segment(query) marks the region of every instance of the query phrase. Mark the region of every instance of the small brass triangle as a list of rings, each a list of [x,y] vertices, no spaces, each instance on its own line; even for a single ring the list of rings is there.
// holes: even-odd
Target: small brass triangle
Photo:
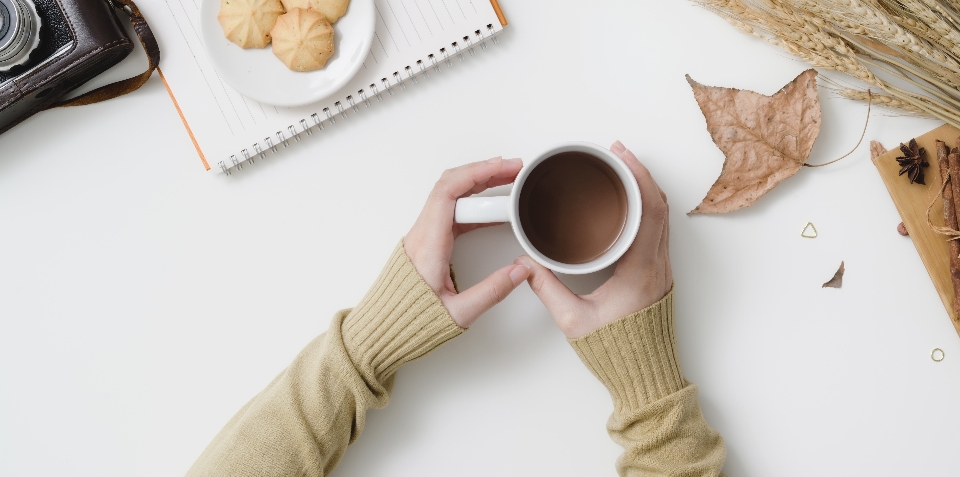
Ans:
[[[816,238],[818,235],[816,228],[812,222],[807,222],[801,233],[801,237],[808,238]]]

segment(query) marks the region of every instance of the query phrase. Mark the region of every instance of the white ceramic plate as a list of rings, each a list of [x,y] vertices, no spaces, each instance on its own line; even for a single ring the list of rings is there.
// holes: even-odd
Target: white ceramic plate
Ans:
[[[224,81],[243,95],[267,104],[279,106],[299,106],[322,100],[343,87],[359,70],[370,49],[375,27],[375,11],[374,0],[351,0],[347,13],[334,24],[335,36],[335,53],[323,69],[310,72],[297,72],[289,70],[273,53],[271,46],[261,49],[244,49],[226,39],[217,18],[221,0],[203,0],[200,13],[201,35],[205,49],[218,73]]]

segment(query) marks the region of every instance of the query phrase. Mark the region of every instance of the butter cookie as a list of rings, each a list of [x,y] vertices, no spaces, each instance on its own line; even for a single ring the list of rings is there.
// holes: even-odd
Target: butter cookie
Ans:
[[[278,18],[285,12],[280,0],[221,0],[221,6],[217,18],[223,29],[226,38],[244,48],[264,48],[271,42],[270,32]]]
[[[330,23],[334,23],[346,14],[349,4],[349,0],[310,0],[313,9],[318,12],[324,15]]]
[[[329,21],[321,14],[313,10],[294,8],[278,18],[271,33],[273,40],[273,52],[289,69],[300,72],[317,70],[323,68],[334,53],[334,31]]]

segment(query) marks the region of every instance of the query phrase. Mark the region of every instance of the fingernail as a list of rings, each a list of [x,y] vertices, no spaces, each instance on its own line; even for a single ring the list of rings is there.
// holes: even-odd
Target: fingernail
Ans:
[[[487,160],[486,162],[489,163],[493,164],[494,163],[498,163],[502,161],[502,157],[498,156]]]
[[[529,262],[530,258],[525,255],[523,255],[515,259],[514,263],[518,265],[523,266],[529,269],[532,269]]]
[[[522,282],[528,277],[530,273],[530,269],[522,265],[517,265],[509,272],[509,276],[514,286],[518,285]]]
[[[522,164],[522,160],[519,158],[512,158],[510,159],[503,160],[506,162],[513,164]]]
[[[626,150],[625,146],[620,142],[622,141],[616,140],[611,147],[611,149],[618,150]]]

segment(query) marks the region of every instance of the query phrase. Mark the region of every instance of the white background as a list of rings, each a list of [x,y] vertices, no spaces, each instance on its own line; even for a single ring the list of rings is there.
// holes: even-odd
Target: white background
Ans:
[[[493,156],[528,157],[559,141],[586,140],[606,145],[619,138],[646,163],[670,198],[680,357],[687,378],[699,385],[702,412],[726,439],[728,475],[739,476],[954,475],[960,436],[960,343],[909,238],[896,234],[899,217],[864,147],[826,169],[804,169],[747,209],[721,216],[687,216],[718,176],[724,157],[711,141],[684,74],[706,84],[742,87],[771,95],[806,67],[776,48],[740,33],[718,17],[687,2],[505,0],[503,6],[510,23],[498,44],[297,145],[227,178],[205,172],[158,77],[138,92],[108,103],[43,113],[0,136],[0,475],[182,476],[224,423],[327,325],[334,311],[356,304],[416,215],[442,169]],[[400,371],[390,407],[370,412],[366,430],[333,475],[399,476],[410,475],[613,475],[619,449],[604,432],[611,405],[608,394],[579,361],[532,292],[524,285],[464,335]],[[522,252],[507,227],[469,233],[457,242],[453,260],[463,286],[473,284]],[[823,128],[809,161],[824,162],[848,152],[861,132],[866,105],[834,98],[821,87]],[[891,147],[938,126],[937,121],[898,117],[880,111],[872,116],[867,136]],[[820,288],[843,259],[847,269],[842,290]],[[583,291],[603,281],[602,274],[568,282]],[[814,240],[799,237],[807,220],[821,232]],[[941,364],[929,359],[935,346],[947,352]],[[121,67],[132,73],[144,62],[139,56]]]

